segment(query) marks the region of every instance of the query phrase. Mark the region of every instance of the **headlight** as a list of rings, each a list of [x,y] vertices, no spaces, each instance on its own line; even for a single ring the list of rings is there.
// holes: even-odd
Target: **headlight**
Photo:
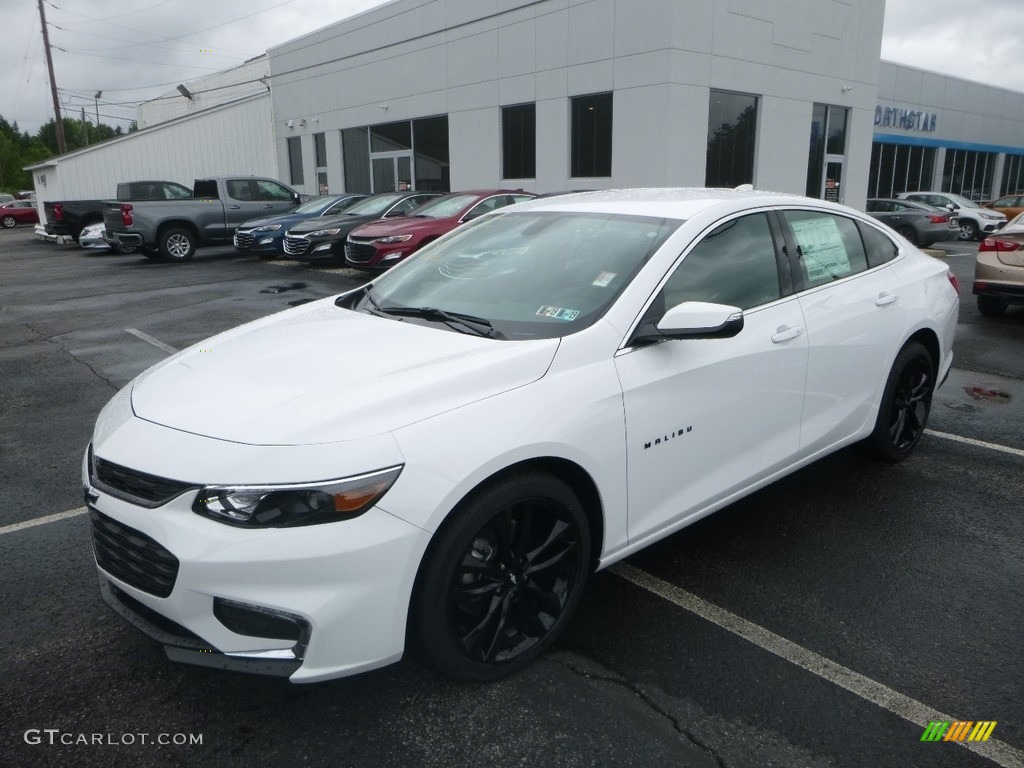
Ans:
[[[224,523],[247,528],[284,528],[349,520],[364,513],[385,494],[399,476],[402,466],[397,466],[356,476],[307,484],[252,486],[207,486],[199,492],[193,505],[193,512]]]
[[[981,213],[980,216],[985,219],[996,220],[1003,218],[1003,215],[998,214]]]
[[[406,242],[412,238],[412,234],[405,234],[403,235],[395,235],[383,237],[376,240],[377,243],[386,244]]]
[[[311,232],[305,234],[306,237],[319,237],[337,235],[340,231],[339,227],[332,229],[327,229],[319,230]]]
[[[278,224],[272,225],[258,226],[251,230],[253,232],[266,232],[277,231],[281,229],[282,225]]]

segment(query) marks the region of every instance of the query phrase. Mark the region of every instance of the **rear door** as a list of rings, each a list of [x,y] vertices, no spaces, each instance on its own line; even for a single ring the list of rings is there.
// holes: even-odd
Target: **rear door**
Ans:
[[[225,239],[231,236],[238,225],[247,220],[259,217],[272,215],[271,211],[263,208],[255,181],[251,179],[226,179],[224,185],[226,196],[224,203],[224,231],[219,235],[219,239]]]
[[[828,211],[788,210],[779,213],[793,270],[809,346],[806,391],[801,431],[801,456],[812,454],[851,436],[874,418],[877,400],[907,322],[907,313],[901,301],[899,278],[880,257],[868,259],[868,253],[879,251],[872,238],[882,237],[888,244],[888,259],[896,254],[896,246],[880,231],[849,217]]]

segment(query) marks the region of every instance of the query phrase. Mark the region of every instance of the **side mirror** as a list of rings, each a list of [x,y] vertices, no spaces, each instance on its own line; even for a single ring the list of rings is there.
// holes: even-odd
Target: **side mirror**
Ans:
[[[706,339],[729,338],[736,336],[744,327],[744,319],[742,310],[733,306],[702,302],[684,302],[669,309],[655,326],[650,324],[643,325],[633,337],[632,342],[651,342],[669,339]]]
[[[294,204],[299,205],[301,202],[301,194],[297,192],[293,192],[293,200]]]

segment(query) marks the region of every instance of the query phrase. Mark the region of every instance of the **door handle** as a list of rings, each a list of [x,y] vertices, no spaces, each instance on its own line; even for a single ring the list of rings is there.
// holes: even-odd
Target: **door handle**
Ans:
[[[228,208],[234,210],[240,209],[242,207],[239,205],[229,205]]]
[[[775,334],[771,336],[772,343],[779,343],[796,338],[803,333],[802,327],[796,326],[791,327],[785,326],[780,326]]]
[[[891,304],[897,301],[899,295],[895,293],[881,292],[875,300],[875,306],[883,306]]]
[[[269,209],[273,206],[270,204],[264,204],[260,206],[263,209]]]

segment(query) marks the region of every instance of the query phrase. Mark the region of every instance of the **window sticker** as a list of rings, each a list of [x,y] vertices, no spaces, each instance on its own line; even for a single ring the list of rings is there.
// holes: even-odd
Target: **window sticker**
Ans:
[[[849,258],[840,232],[834,219],[829,216],[820,218],[790,221],[791,226],[799,244],[809,280],[814,283],[832,280],[849,275],[852,270]]]
[[[602,271],[595,279],[592,284],[593,286],[600,287],[606,287],[612,282],[617,275],[617,273]]]
[[[549,317],[555,319],[570,321],[575,320],[580,314],[579,310],[561,308],[546,306],[541,306],[536,313],[537,316]]]

